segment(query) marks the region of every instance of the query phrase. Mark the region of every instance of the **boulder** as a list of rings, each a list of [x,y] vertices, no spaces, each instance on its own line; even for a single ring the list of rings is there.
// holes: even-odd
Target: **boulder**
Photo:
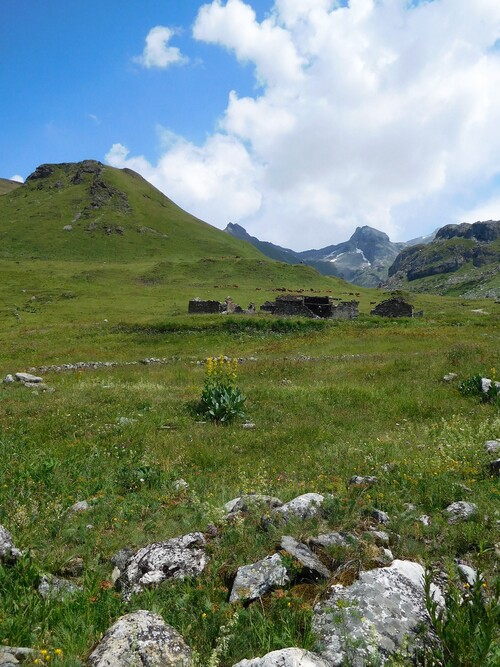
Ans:
[[[377,522],[386,525],[390,523],[390,519],[389,515],[385,512],[381,510],[377,509],[373,509],[370,514],[371,518]]]
[[[251,601],[260,598],[266,593],[275,588],[281,587],[289,582],[288,574],[278,553],[263,559],[253,564],[239,567],[231,592],[229,602],[244,601]]]
[[[4,526],[0,525],[0,563],[9,565],[12,564],[22,556],[22,552],[15,547],[11,535]]]
[[[477,505],[473,503],[465,502],[467,501],[458,501],[449,505],[444,511],[449,514],[448,523],[450,524],[454,524],[458,522],[467,520],[477,513]]]
[[[426,626],[430,639],[434,637],[426,607],[424,584],[424,569],[419,564],[408,561],[395,561],[391,566],[362,572],[359,579],[350,586],[335,585],[331,587],[328,597],[314,608],[313,629],[322,648],[320,654],[330,666],[337,667],[347,664],[357,667],[363,667],[376,661],[383,665],[391,655],[404,649],[411,655],[419,643],[421,629]],[[435,600],[441,601],[440,591],[434,589]]]
[[[272,514],[275,516],[284,518],[285,520],[289,518],[297,518],[302,520],[315,517],[320,513],[322,505],[324,501],[324,496],[316,493],[307,493],[293,499],[279,507],[272,510]]]
[[[232,667],[330,667],[325,661],[317,655],[303,649],[295,648],[286,648],[269,653],[261,658],[247,659],[240,661]]]
[[[88,658],[88,667],[131,667],[135,665],[146,665],[150,667],[190,667],[192,663],[192,656],[191,651],[179,633],[173,628],[165,623],[161,616],[144,610],[140,610],[122,617],[115,622],[108,630],[100,642]]]
[[[307,578],[315,581],[322,578],[328,579],[331,575],[329,570],[309,548],[309,547],[290,536],[283,536],[281,540],[281,549],[285,551],[300,563],[304,569],[302,574]]]
[[[192,533],[163,542],[154,543],[140,549],[127,561],[125,569],[116,582],[116,586],[122,591],[125,600],[129,600],[132,594],[141,592],[145,588],[156,586],[169,578],[179,579],[189,576],[195,576],[201,573],[208,562],[208,558],[204,550],[205,540],[203,533]]]

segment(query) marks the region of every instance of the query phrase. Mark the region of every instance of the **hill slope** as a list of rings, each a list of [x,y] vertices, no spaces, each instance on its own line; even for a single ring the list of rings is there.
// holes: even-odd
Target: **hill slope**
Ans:
[[[470,298],[481,297],[495,298],[500,296],[500,221],[487,221],[470,224],[448,225],[437,231],[435,240],[426,245],[417,245],[406,248],[400,253],[389,270],[389,279],[386,286],[394,288],[403,286],[413,291],[465,296]]]
[[[19,188],[22,184],[16,181],[13,181],[8,179],[0,178],[0,196]]]
[[[132,170],[119,170],[94,161],[88,160],[77,164],[40,165],[27,179],[25,184],[0,199],[0,257],[7,258],[126,260],[155,257],[172,260],[176,258],[199,258],[205,256],[239,256],[247,258],[262,257],[257,251],[185,212]]]

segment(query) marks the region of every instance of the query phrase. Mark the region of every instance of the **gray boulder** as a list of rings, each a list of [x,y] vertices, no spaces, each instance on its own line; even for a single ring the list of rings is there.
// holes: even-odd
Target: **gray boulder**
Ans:
[[[278,553],[265,558],[262,560],[250,565],[243,566],[239,568],[232,588],[229,601],[234,602],[239,600],[248,601],[258,599],[271,590],[283,586],[289,582],[288,574]]]
[[[269,653],[262,657],[249,660],[245,659],[232,666],[234,667],[329,667],[329,665],[319,656],[303,649],[295,648],[286,648]]]
[[[322,648],[320,655],[333,667],[349,664],[353,667],[363,667],[378,660],[377,664],[384,664],[391,655],[406,648],[411,656],[419,642],[419,633],[423,627],[427,627],[430,639],[434,637],[425,604],[424,571],[419,564],[407,561],[394,561],[392,566],[362,572],[358,581],[347,587],[336,585],[331,587],[328,598],[314,608],[313,629]],[[441,603],[442,597],[437,589],[433,589],[434,598]]]
[[[307,493],[293,499],[279,507],[275,508],[272,512],[273,516],[281,517],[285,519],[291,518],[306,519],[315,517],[320,513],[324,498],[321,494],[313,493]]]
[[[0,563],[8,564],[12,564],[22,556],[22,552],[15,547],[11,535],[4,526],[0,525]]]
[[[309,547],[290,536],[283,536],[281,540],[281,549],[287,552],[303,566],[306,576],[315,580],[323,578],[328,579],[331,575],[329,570],[309,548]]]
[[[2,649],[0,649],[0,667],[18,667],[20,664],[16,657],[13,654]]]
[[[179,633],[173,628],[165,623],[161,616],[144,610],[140,610],[122,617],[115,622],[108,630],[101,641],[88,658],[88,666],[93,667],[134,667],[138,665],[147,665],[147,667],[189,667],[192,663],[192,656],[191,651]]]
[[[449,515],[448,522],[450,524],[454,524],[461,521],[465,521],[469,519],[477,513],[477,504],[471,503],[464,501],[458,501],[449,505],[444,511]]]
[[[462,580],[470,586],[474,586],[477,580],[478,574],[476,570],[469,566],[463,563],[457,563],[457,569]]]
[[[201,574],[209,560],[204,550],[205,540],[203,533],[192,533],[163,542],[154,543],[140,549],[127,561],[125,569],[116,582],[117,588],[121,589],[125,600],[129,600],[132,594],[139,593],[145,588],[153,587],[160,584],[168,578],[181,579],[187,576],[195,576]]]

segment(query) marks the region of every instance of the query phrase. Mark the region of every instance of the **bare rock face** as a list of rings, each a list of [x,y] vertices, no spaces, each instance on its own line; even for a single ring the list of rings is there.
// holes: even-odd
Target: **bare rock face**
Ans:
[[[163,542],[154,543],[140,549],[127,561],[124,571],[116,582],[117,588],[122,589],[124,600],[129,600],[132,594],[141,592],[145,588],[157,585],[169,578],[179,579],[189,576],[196,576],[203,571],[208,561],[208,557],[204,551],[205,539],[202,533],[192,533]]]
[[[88,667],[132,667],[136,665],[146,665],[150,667],[190,667],[192,660],[191,651],[179,633],[173,628],[165,623],[161,616],[148,611],[140,610],[122,617],[115,622],[108,630],[101,641],[88,658]]]
[[[418,634],[422,627],[428,627],[429,637],[433,637],[425,602],[424,581],[424,570],[419,564],[408,561],[395,561],[392,566],[362,572],[359,579],[350,586],[335,585],[331,587],[328,598],[314,608],[313,629],[322,647],[320,654],[332,667],[348,664],[354,667],[363,667],[378,659],[377,664],[384,664],[391,655],[405,647],[411,655],[418,643]],[[433,595],[439,603],[439,591],[434,589]]]
[[[239,600],[245,601],[249,601],[257,599],[273,589],[284,585],[290,581],[286,570],[279,555],[275,554],[250,565],[243,566],[238,569],[230,596],[229,602],[235,602]]]
[[[232,667],[330,667],[325,661],[317,655],[303,649],[295,648],[288,648],[271,652],[260,658],[242,660]]]
[[[5,564],[12,564],[22,556],[22,552],[15,547],[11,535],[7,529],[0,525],[0,563]]]

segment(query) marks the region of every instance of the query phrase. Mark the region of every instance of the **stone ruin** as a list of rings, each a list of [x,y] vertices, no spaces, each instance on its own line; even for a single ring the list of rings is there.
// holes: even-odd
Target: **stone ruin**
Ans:
[[[276,298],[274,302],[267,301],[260,308],[261,312],[267,312],[277,316],[297,316],[327,319],[353,319],[358,317],[359,311],[359,302],[353,301],[335,303],[331,296],[282,295]],[[234,303],[229,296],[224,302],[196,299],[190,301],[188,310],[189,314],[229,314],[238,313],[251,314],[255,313],[255,304],[250,304],[247,310]]]
[[[328,296],[283,295],[276,298],[274,302],[267,302],[261,306],[261,311],[271,313],[278,316],[300,316],[327,319],[353,319],[358,317],[359,311],[359,302],[355,301],[341,302],[334,304],[332,297]]]
[[[415,317],[422,316],[422,311],[414,312],[413,306],[400,297],[393,297],[378,304],[371,312],[371,314],[389,318],[408,317],[410,318]]]
[[[231,314],[235,313],[250,314],[255,313],[255,305],[251,303],[246,310],[244,309],[233,301],[230,297],[227,297],[223,303],[216,300],[201,300],[199,297],[189,301],[188,312],[190,314]]]

